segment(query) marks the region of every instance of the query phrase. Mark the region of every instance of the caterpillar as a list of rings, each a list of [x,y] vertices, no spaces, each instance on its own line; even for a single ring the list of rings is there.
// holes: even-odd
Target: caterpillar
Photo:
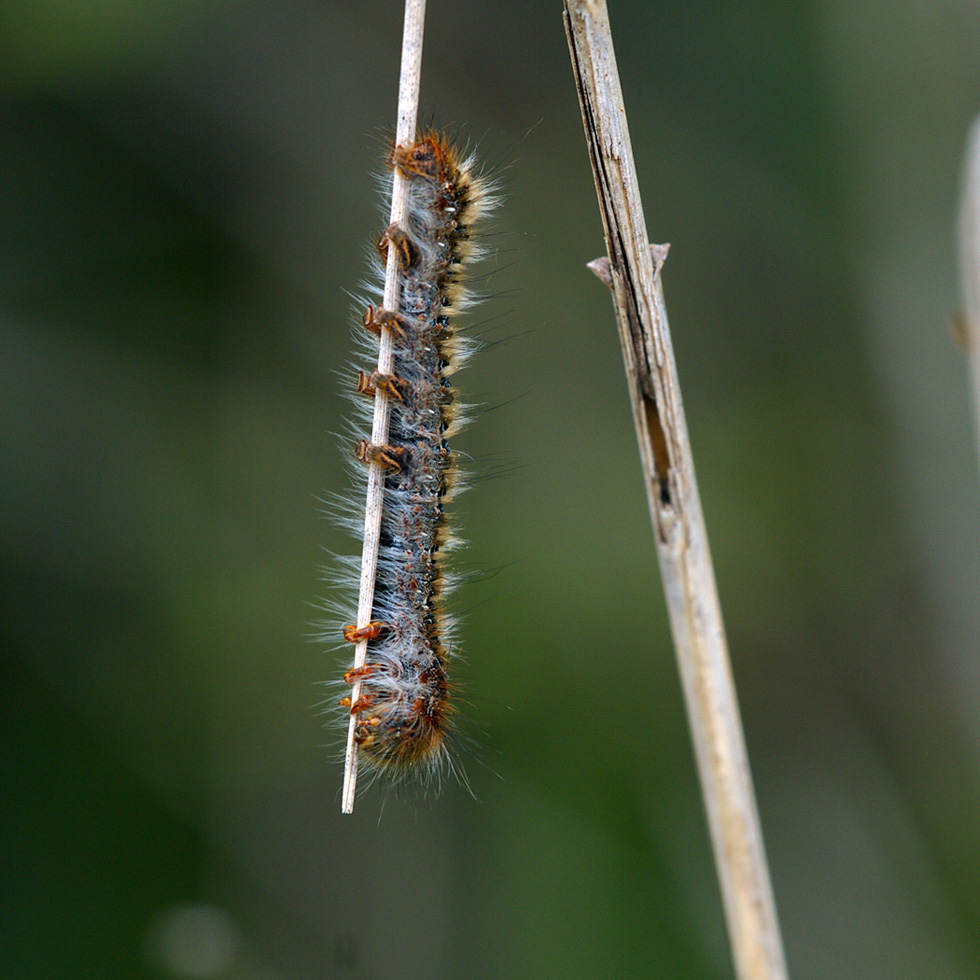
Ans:
[[[344,697],[339,703],[356,719],[353,729],[360,756],[372,768],[398,776],[411,772],[426,777],[439,773],[447,761],[453,766],[446,744],[454,719],[449,663],[454,647],[454,622],[444,603],[455,582],[446,567],[446,555],[459,542],[450,529],[446,507],[460,487],[455,453],[449,443],[465,422],[451,378],[470,353],[471,345],[456,332],[454,318],[467,304],[464,268],[482,254],[472,229],[495,203],[491,184],[443,133],[429,131],[418,134],[413,144],[394,147],[386,162],[402,174],[407,186],[407,216],[402,224],[389,226],[376,245],[383,266],[393,248],[400,282],[396,310],[369,304],[362,318],[363,337],[373,349],[384,331],[391,334],[395,369],[390,373],[360,370],[355,390],[362,406],[360,421],[370,426],[371,402],[382,391],[390,402],[388,441],[381,446],[362,438],[353,451],[359,464],[378,464],[385,473],[378,563],[372,614],[368,625],[344,627],[344,639],[353,643],[369,641],[364,665],[351,667],[343,677],[348,685],[361,684],[358,698]]]

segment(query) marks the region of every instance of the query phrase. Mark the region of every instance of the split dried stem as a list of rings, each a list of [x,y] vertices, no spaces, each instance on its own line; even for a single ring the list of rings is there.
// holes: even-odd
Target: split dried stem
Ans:
[[[728,651],[681,399],[660,278],[666,247],[649,245],[630,142],[605,0],[565,0],[565,24],[605,231],[608,255],[591,266],[610,286],[613,295],[658,556],[719,878],[736,975],[741,980],[785,980],[787,973],[729,659]]]
[[[415,139],[418,112],[426,0],[406,0],[401,60],[395,146],[410,145]],[[359,629],[371,623],[377,573],[385,480],[385,470],[379,462],[369,464],[357,623]],[[345,772],[342,799],[342,813],[353,813],[358,763],[358,747],[355,737],[358,717],[351,713],[345,759]],[[380,388],[375,395],[371,442],[375,445],[387,444],[390,418],[390,397]],[[404,226],[407,210],[407,178],[394,167],[389,225]],[[397,249],[388,248],[383,306],[387,310],[398,310],[399,287]],[[390,330],[381,330],[378,371],[386,375],[392,374],[394,366],[393,336]],[[356,644],[353,668],[364,666],[369,641],[365,639]],[[356,704],[361,694],[362,680],[356,679],[351,694],[351,704]]]

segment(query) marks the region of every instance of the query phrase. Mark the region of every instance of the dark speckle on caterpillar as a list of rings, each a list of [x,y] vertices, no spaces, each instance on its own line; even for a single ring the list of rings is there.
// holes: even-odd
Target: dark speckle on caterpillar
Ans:
[[[348,669],[343,680],[352,685],[360,682],[360,696],[339,701],[355,719],[354,736],[362,761],[380,771],[400,776],[413,772],[426,779],[455,766],[446,744],[454,718],[449,662],[453,647],[453,619],[444,606],[453,581],[445,562],[456,541],[450,528],[447,507],[459,486],[456,457],[449,444],[464,422],[450,378],[466,359],[470,347],[456,331],[455,316],[466,306],[465,267],[481,255],[473,229],[494,203],[493,187],[441,132],[424,132],[409,146],[395,146],[387,162],[402,174],[407,184],[407,218],[386,230],[377,244],[383,263],[394,248],[399,281],[397,309],[370,304],[363,316],[365,354],[376,359],[378,340],[387,330],[392,336],[394,371],[359,371],[356,387],[360,431],[369,431],[374,398],[381,392],[391,401],[388,439],[382,446],[362,438],[353,452],[360,464],[378,464],[385,472],[378,566],[370,624],[344,628],[344,639],[354,643],[368,640],[365,664]],[[354,515],[349,523],[360,531],[364,525]]]

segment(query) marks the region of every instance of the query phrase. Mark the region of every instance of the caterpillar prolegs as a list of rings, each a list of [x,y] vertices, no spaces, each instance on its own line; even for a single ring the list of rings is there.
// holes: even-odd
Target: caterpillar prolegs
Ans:
[[[452,648],[453,623],[444,603],[452,584],[444,559],[455,542],[445,509],[458,485],[456,459],[449,442],[464,422],[450,378],[467,357],[468,345],[455,331],[454,317],[466,304],[463,269],[481,253],[472,236],[473,227],[493,204],[492,189],[467,158],[441,133],[425,132],[411,145],[395,146],[387,162],[404,176],[408,208],[404,221],[388,228],[377,244],[383,264],[394,249],[399,280],[396,309],[370,305],[364,314],[363,323],[369,341],[390,332],[394,367],[390,373],[360,370],[356,390],[363,397],[362,420],[369,421],[372,400],[382,391],[391,404],[388,437],[383,445],[361,440],[354,451],[361,464],[378,464],[385,472],[378,565],[370,624],[344,628],[344,639],[354,643],[368,640],[365,662],[344,674],[348,684],[360,683],[360,696],[340,700],[355,719],[354,734],[362,760],[382,771],[434,773],[447,758],[446,739],[454,719],[448,665]]]

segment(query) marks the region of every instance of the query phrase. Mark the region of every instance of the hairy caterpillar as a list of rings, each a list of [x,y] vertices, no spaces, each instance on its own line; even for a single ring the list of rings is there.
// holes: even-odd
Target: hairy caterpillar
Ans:
[[[356,393],[371,399],[383,392],[390,402],[388,438],[383,446],[361,439],[354,452],[361,464],[377,463],[385,472],[378,565],[370,624],[344,627],[344,639],[356,643],[368,640],[365,663],[347,670],[344,681],[361,687],[359,696],[340,699],[354,719],[354,737],[362,758],[376,769],[401,774],[409,770],[432,776],[448,759],[446,741],[453,719],[448,663],[452,647],[453,622],[444,605],[453,580],[445,568],[445,556],[456,541],[448,526],[445,507],[458,487],[456,460],[449,441],[464,423],[450,378],[468,356],[467,344],[456,333],[452,318],[465,306],[464,267],[481,253],[471,236],[473,226],[494,203],[490,184],[443,134],[426,131],[411,145],[395,146],[387,162],[406,179],[407,215],[402,224],[389,226],[377,244],[383,263],[394,249],[399,280],[397,309],[369,305],[362,319],[369,343],[389,331],[393,345],[394,370],[390,373],[359,371]],[[368,424],[372,402],[362,398],[361,420]]]

